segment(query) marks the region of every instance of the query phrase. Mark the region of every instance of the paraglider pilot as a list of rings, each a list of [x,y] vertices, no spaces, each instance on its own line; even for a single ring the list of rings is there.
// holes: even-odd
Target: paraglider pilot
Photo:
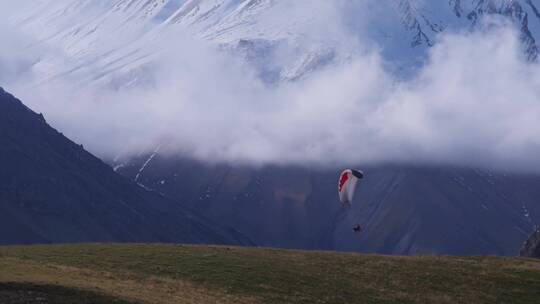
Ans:
[[[338,188],[339,197],[341,202],[343,206],[348,207],[351,205],[355,192],[356,187],[358,180],[364,178],[364,174],[360,170],[348,169],[342,172],[339,179]],[[353,231],[357,233],[363,231],[362,225],[358,224],[353,227]]]

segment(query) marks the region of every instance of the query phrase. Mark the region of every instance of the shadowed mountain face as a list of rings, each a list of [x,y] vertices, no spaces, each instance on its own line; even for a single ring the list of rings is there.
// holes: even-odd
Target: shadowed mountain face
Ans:
[[[0,244],[64,242],[178,242],[201,243],[242,243],[235,240],[233,234],[209,224],[203,219],[156,194],[145,189],[117,174],[107,165],[49,126],[42,116],[31,111],[18,100],[0,89]]]
[[[463,255],[484,254],[517,255],[521,245],[540,218],[540,177],[500,174],[472,169],[390,166],[362,167],[367,176],[359,184],[352,208],[347,210],[340,207],[337,194],[337,179],[341,170],[313,170],[302,168],[269,167],[254,169],[217,165],[212,166],[185,159],[175,159],[155,154],[130,161],[117,169],[117,171],[171,198],[179,200],[220,223],[229,225],[246,234],[257,244],[290,248],[343,250],[392,254],[452,254]],[[362,233],[355,233],[352,228],[359,223],[364,227]]]
[[[529,237],[524,243],[520,251],[520,256],[525,257],[529,257],[540,258],[540,226],[537,227],[537,228]]]

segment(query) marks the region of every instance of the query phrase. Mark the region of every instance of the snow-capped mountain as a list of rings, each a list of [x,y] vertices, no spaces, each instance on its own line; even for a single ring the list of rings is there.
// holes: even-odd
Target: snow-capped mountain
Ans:
[[[180,30],[201,39],[210,41],[220,48],[240,54],[259,69],[260,75],[269,80],[295,79],[308,71],[333,60],[337,55],[337,37],[317,35],[306,35],[304,29],[310,28],[312,23],[322,22],[313,18],[309,12],[294,12],[300,8],[293,7],[289,15],[280,16],[292,4],[273,0],[255,1],[220,0],[202,1],[163,0],[140,1],[96,1],[78,0],[74,1],[44,1],[13,19],[14,23],[39,37],[43,43],[61,46],[67,56],[62,63],[48,61],[46,67],[56,66],[57,70],[50,73],[48,80],[80,73],[94,81],[106,76],[122,74],[129,75],[148,62],[161,50],[171,47],[170,36],[163,37],[167,31]],[[88,69],[101,72],[88,73]]]
[[[458,29],[465,26],[472,27],[477,26],[485,16],[499,16],[507,19],[514,24],[521,34],[520,37],[523,43],[525,52],[529,60],[535,60],[538,56],[538,50],[536,41],[540,32],[540,21],[537,7],[532,0],[519,1],[515,0],[472,0],[466,1],[460,0],[438,1],[425,1],[422,6],[415,5],[414,1],[406,0],[401,0],[399,5],[403,14],[402,21],[405,26],[414,34],[411,46],[420,45],[432,46],[436,41],[435,35],[448,29]],[[447,1],[447,8],[440,5]]]
[[[10,22],[39,37],[41,43],[60,46],[66,56],[60,61],[51,58],[42,58],[35,68],[43,72],[39,81],[49,81],[64,77],[78,75],[84,83],[100,81],[114,82],[116,86],[132,85],[149,80],[148,69],[144,68],[160,51],[173,45],[181,51],[183,46],[174,45],[175,36],[165,35],[168,30],[180,30],[243,58],[252,65],[263,80],[273,83],[285,80],[294,80],[329,64],[344,63],[358,48],[358,31],[368,35],[371,41],[362,40],[360,44],[375,44],[382,52],[384,58],[399,68],[419,66],[425,60],[426,50],[435,45],[441,32],[467,30],[476,26],[487,16],[501,16],[513,23],[520,32],[525,54],[530,61],[538,57],[537,41],[540,34],[540,14],[533,0],[455,0],[433,1],[398,0],[372,1],[301,2],[270,0],[128,0],[100,1],[80,0],[62,1],[43,0],[30,3],[27,9],[16,12]]]

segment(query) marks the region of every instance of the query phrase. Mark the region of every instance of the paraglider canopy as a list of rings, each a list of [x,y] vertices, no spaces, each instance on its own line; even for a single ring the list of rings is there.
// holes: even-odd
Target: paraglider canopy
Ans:
[[[341,174],[339,180],[338,187],[338,191],[341,203],[347,205],[351,204],[354,197],[354,193],[356,188],[357,181],[365,176],[362,171],[351,169],[345,169]]]

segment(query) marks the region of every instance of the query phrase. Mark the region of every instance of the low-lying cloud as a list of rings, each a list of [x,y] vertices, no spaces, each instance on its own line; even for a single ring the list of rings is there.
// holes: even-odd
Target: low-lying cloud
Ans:
[[[344,28],[339,39],[349,39],[347,46],[355,50],[344,62],[319,69],[299,80],[270,85],[261,80],[254,71],[239,58],[222,51],[214,44],[194,38],[185,32],[162,32],[162,47],[157,56],[152,56],[140,66],[143,72],[150,75],[146,85],[119,87],[92,84],[87,87],[80,78],[66,78],[36,85],[36,79],[42,79],[43,67],[32,62],[37,58],[53,65],[67,55],[49,45],[37,48],[20,42],[12,27],[1,25],[0,38],[18,43],[0,50],[0,79],[34,109],[44,113],[50,123],[97,154],[106,157],[152,150],[159,146],[162,152],[186,155],[202,160],[254,164],[346,165],[391,162],[477,166],[510,170],[540,170],[540,64],[525,61],[518,34],[511,25],[498,21],[474,31],[450,32],[439,35],[437,46],[431,49],[425,63],[414,76],[404,80],[387,71],[387,63],[373,41],[367,41]]]

